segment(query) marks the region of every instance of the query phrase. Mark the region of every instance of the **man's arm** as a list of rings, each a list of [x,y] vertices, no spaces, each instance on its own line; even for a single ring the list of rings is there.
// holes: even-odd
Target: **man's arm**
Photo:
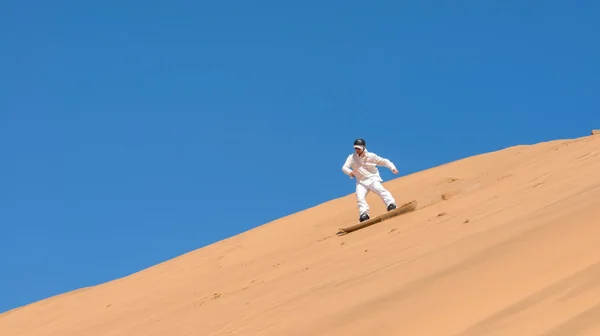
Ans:
[[[345,162],[342,167],[342,171],[346,174],[350,176],[352,176],[351,173],[352,173],[351,164],[352,160],[352,156],[348,156]]]
[[[377,165],[382,166],[384,166],[388,168],[394,172],[397,172],[397,170],[394,164],[389,159],[385,158],[382,157],[374,153],[370,153],[373,155],[374,161]]]

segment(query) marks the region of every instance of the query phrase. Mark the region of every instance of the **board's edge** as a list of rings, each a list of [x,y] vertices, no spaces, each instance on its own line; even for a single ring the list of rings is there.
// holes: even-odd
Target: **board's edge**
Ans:
[[[338,228],[338,235],[344,235],[352,232],[358,230],[362,229],[387,219],[395,217],[416,210],[418,205],[416,199],[406,203],[394,210],[389,212],[384,213],[378,216],[361,223],[357,223],[343,228]]]

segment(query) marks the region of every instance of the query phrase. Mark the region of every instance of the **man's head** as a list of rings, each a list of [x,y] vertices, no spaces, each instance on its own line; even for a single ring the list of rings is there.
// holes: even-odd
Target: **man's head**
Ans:
[[[356,139],[354,142],[354,148],[356,153],[360,155],[361,154],[363,153],[366,147],[366,143],[364,139]]]

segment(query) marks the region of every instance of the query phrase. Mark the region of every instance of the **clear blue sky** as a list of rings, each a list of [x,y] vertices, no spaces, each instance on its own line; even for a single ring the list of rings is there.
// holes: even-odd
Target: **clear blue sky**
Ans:
[[[121,277],[286,215],[353,192],[355,183],[340,171],[355,138],[364,136],[370,150],[394,161],[403,175],[461,158],[514,145],[586,135],[600,124],[599,3],[595,1],[412,1],[305,1],[292,3],[283,1],[102,1],[27,1],[5,0],[0,3],[0,259],[0,312],[60,293]],[[396,177],[386,169],[381,170],[385,180]]]

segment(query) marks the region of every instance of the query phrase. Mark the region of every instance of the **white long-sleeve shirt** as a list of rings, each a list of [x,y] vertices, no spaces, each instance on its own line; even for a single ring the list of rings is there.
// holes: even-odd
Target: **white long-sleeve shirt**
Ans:
[[[369,183],[369,181],[377,181],[382,182],[377,166],[384,166],[392,170],[396,169],[395,165],[388,159],[381,157],[374,153],[369,152],[365,149],[362,157],[355,153],[349,155],[342,167],[343,172],[348,175],[354,170],[356,180],[365,183]]]

